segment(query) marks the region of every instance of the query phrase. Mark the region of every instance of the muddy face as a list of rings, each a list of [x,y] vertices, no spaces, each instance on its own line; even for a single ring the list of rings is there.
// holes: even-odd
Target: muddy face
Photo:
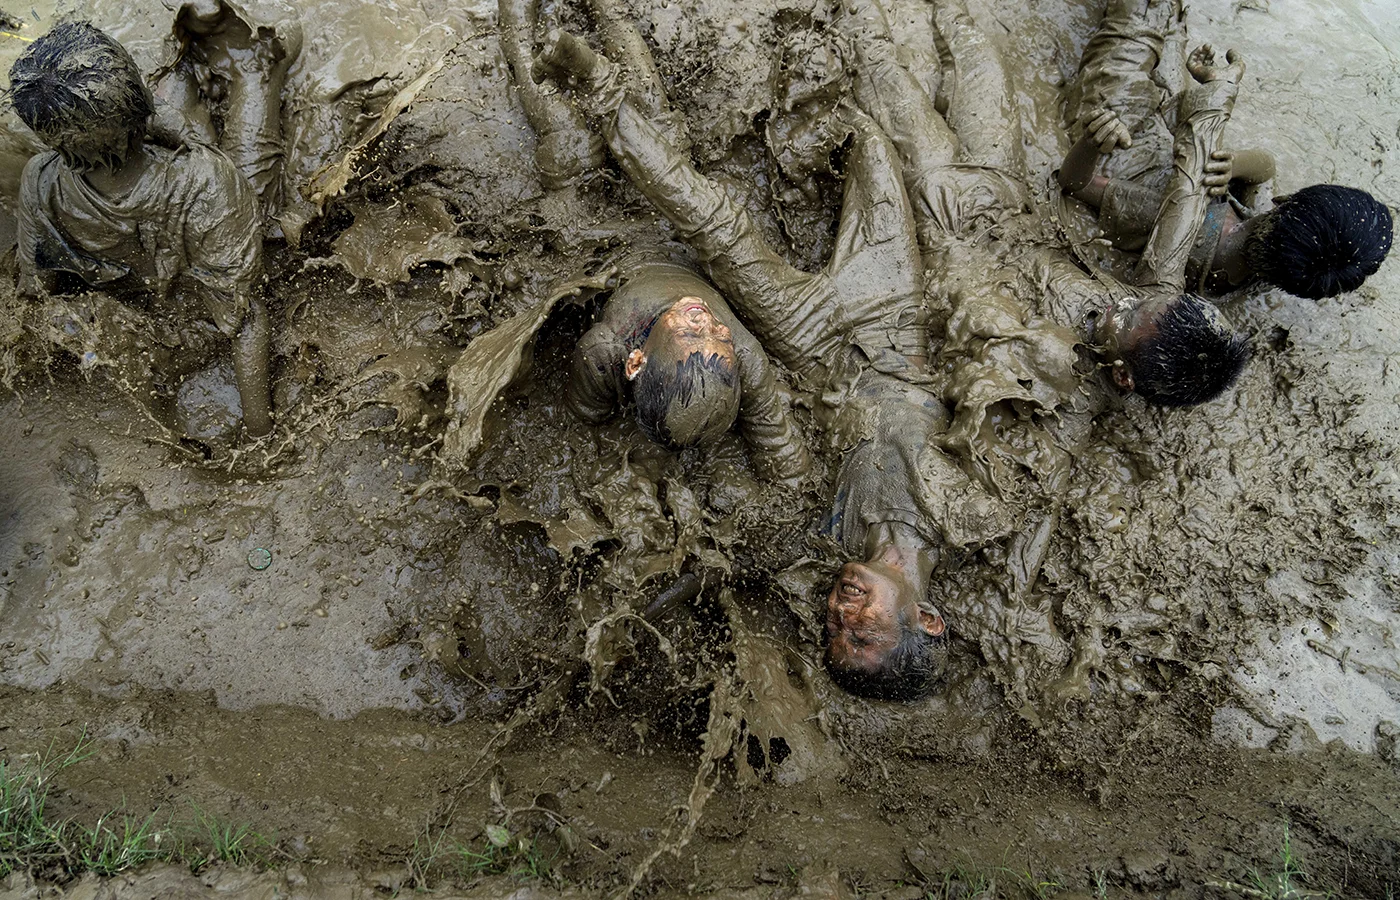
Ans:
[[[696,353],[706,357],[717,356],[732,366],[735,360],[735,349],[730,329],[717,319],[703,299],[696,297],[683,297],[658,317],[641,351],[647,359],[674,363]],[[627,375],[635,378],[636,370],[629,364]]]
[[[827,599],[825,627],[827,638],[827,659],[829,664],[842,669],[870,672],[879,669],[909,629],[920,629],[934,638],[944,632],[943,620],[922,611],[917,604],[918,587],[900,570],[880,562],[849,562],[843,568]]]

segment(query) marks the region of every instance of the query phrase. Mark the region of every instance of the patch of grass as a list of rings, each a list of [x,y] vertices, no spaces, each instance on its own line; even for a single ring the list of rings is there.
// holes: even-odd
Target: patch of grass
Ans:
[[[212,863],[221,862],[239,866],[266,866],[270,861],[270,854],[276,848],[273,843],[247,823],[238,823],[218,817],[195,805],[196,828],[200,846],[208,846],[208,853],[201,857],[189,860],[192,871],[197,871]]]
[[[153,813],[142,819],[130,815],[111,813],[99,819],[95,827],[89,831],[69,822],[67,829],[71,836],[70,851],[76,858],[76,871],[91,871],[103,876],[113,875],[153,860],[169,860],[178,848],[172,847],[156,826],[156,817]]]
[[[924,884],[926,891],[926,900],[993,900],[998,894],[995,880],[982,871],[963,866],[955,866],[935,877],[937,881],[928,881]]]
[[[537,838],[511,834],[504,826],[492,825],[486,827],[485,841],[471,846],[457,845],[453,848],[453,854],[463,874],[469,876],[506,875],[523,880],[546,880],[551,878],[555,855],[547,855],[542,849]]]
[[[83,734],[70,752],[56,753],[52,748],[36,760],[0,761],[0,879],[16,871],[45,872],[67,878],[89,871],[106,877],[152,861],[185,862],[194,872],[213,862],[247,865],[265,864],[274,845],[248,825],[229,823],[195,808],[197,824],[193,835],[185,836],[154,812],[142,817],[118,809],[101,816],[91,829],[71,819],[55,820],[49,809],[50,793],[57,775],[92,754],[92,743]]]
[[[47,808],[52,778],[91,754],[91,743],[83,734],[73,749],[63,754],[56,754],[52,746],[38,760],[0,761],[0,878],[16,870],[38,867],[65,859],[65,833],[68,829],[67,823],[50,821]]]
[[[1229,881],[1207,881],[1207,886],[1227,889],[1246,897],[1262,900],[1324,900],[1337,896],[1335,891],[1322,891],[1310,890],[1305,886],[1308,876],[1301,860],[1293,848],[1289,826],[1285,824],[1280,848],[1277,854],[1274,871],[1266,873],[1250,868],[1246,884]]]

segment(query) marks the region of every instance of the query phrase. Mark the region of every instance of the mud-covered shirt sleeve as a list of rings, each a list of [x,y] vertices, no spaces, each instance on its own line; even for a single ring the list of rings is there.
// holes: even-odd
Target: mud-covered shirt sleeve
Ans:
[[[764,476],[780,480],[799,480],[810,470],[810,457],[801,433],[793,419],[788,394],[780,383],[768,358],[755,338],[741,327],[733,333],[739,374],[741,398],[739,418],[742,433],[752,452],[755,464]]]
[[[621,368],[625,352],[623,345],[609,329],[602,325],[596,325],[583,336],[574,350],[566,394],[566,404],[573,413],[588,423],[599,424],[612,416],[618,407],[621,399]]]
[[[1173,149],[1173,169],[1151,234],[1143,251],[1136,275],[1137,285],[1179,294],[1185,287],[1187,266],[1211,200],[1204,182],[1205,164],[1220,145],[1220,138],[1232,112],[1239,85],[1228,77],[1202,83],[1192,83],[1179,97],[1178,120]]]
[[[261,255],[261,215],[257,197],[250,183],[223,154],[211,148],[196,145],[178,159],[185,173],[186,200],[182,218],[186,275],[196,283],[214,321],[225,334],[234,334],[240,327],[260,271]]]
[[[812,367],[811,346],[830,331],[829,312],[817,295],[832,292],[827,278],[802,272],[787,263],[767,245],[749,214],[716,182],[698,172],[687,157],[668,142],[658,127],[628,100],[622,103],[608,130],[607,139],[616,160],[640,191],[660,210],[697,253],[712,278],[768,352],[799,373]]]
[[[1161,207],[1163,196],[1162,192],[1124,178],[1110,178],[1104,190],[1103,197],[1099,210],[1098,223],[1106,238],[1117,248],[1129,251],[1140,251],[1146,243],[1151,233]]]
[[[1131,128],[1160,107],[1164,91],[1149,77],[1161,60],[1167,34],[1176,27],[1181,0],[1109,0],[1103,20],[1085,48],[1080,67],[1080,111],[1103,107],[1112,110]]]

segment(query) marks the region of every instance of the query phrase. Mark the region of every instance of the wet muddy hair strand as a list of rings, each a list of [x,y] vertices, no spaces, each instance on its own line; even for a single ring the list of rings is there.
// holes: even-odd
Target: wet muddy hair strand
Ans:
[[[881,666],[873,670],[849,668],[835,664],[828,651],[825,662],[833,681],[846,692],[869,699],[906,702],[919,699],[931,690],[943,673],[943,656],[946,651],[946,638],[932,636],[921,628],[905,623],[899,643],[885,656]]]
[[[147,122],[154,110],[153,97],[132,57],[120,43],[86,21],[61,22],[31,44],[11,67],[9,99],[19,118],[73,168],[83,170],[99,166],[117,168],[144,138]]]
[[[1182,295],[1157,318],[1155,332],[1124,353],[1123,360],[1131,367],[1135,391],[1150,403],[1170,407],[1190,406],[1206,402],[1219,396],[1237,381],[1251,355],[1246,336],[1230,332],[1209,302],[1190,293]]]
[[[738,384],[735,364],[716,354],[706,354],[696,351],[671,364],[664,360],[657,360],[641,369],[633,383],[633,395],[639,426],[650,440],[673,449],[681,449],[715,437],[729,428],[734,421],[737,405],[733,400]],[[676,406],[689,407],[696,402],[705,404],[713,409],[693,434],[675,434],[673,414]]]
[[[1246,261],[1257,276],[1291,294],[1310,299],[1323,299],[1354,290],[1378,269],[1393,245],[1393,221],[1388,207],[1363,190],[1335,185],[1323,184],[1307,187],[1280,200],[1275,208],[1264,214],[1245,242]]]

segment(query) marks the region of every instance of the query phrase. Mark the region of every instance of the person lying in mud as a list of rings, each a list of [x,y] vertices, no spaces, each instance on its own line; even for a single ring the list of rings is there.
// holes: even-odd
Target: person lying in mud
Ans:
[[[720,293],[682,255],[662,249],[632,250],[616,264],[621,274],[619,284],[574,351],[567,396],[568,407],[583,420],[597,424],[609,419],[625,402],[633,404],[641,431],[652,441],[676,449],[716,442],[738,421],[761,474],[795,486],[810,469],[810,456],[762,347],[734,315]],[[641,39],[609,0],[589,0],[588,10],[599,26],[607,54],[630,65],[630,84],[646,99],[656,117],[667,117],[676,128],[682,127],[669,106],[659,77]],[[578,115],[559,95],[534,96],[531,84],[520,96],[527,118],[542,140],[570,131],[559,127],[558,105]],[[534,23],[534,5],[516,0],[501,0],[502,19]],[[516,72],[534,72],[536,62],[517,59],[523,53],[518,36],[501,38]],[[578,54],[584,67],[601,63],[583,43],[567,40],[553,52]],[[540,167],[546,180],[559,174],[551,164]]]
[[[66,22],[34,41],[11,68],[11,101],[19,117],[51,150],[30,159],[22,175],[18,229],[19,287],[25,294],[53,293],[75,281],[133,295],[154,295],[158,301],[186,289],[199,298],[219,331],[231,340],[244,426],[251,436],[267,435],[272,426],[269,375],[270,329],[266,310],[255,289],[261,262],[260,214],[254,188],[222,151],[192,140],[174,150],[145,141],[155,102],[129,53],[115,40],[87,22]]]
[[[758,342],[736,318],[720,294],[683,258],[666,259],[658,252],[632,254],[620,264],[622,281],[575,349],[567,397],[568,407],[583,420],[597,424],[611,417],[621,403],[629,399],[635,407],[638,424],[651,441],[676,449],[715,442],[738,420],[761,473],[795,485],[809,469],[810,458],[768,360]]]
[[[1083,448],[1095,416],[1106,406],[1111,391],[1097,387],[1098,375],[1083,375],[1080,346],[1092,345],[1117,386],[1163,406],[1193,405],[1217,396],[1234,382],[1248,355],[1243,339],[1230,333],[1212,305],[1183,291],[1184,256],[1205,201],[1204,163],[1232,106],[1241,67],[1214,68],[1206,50],[1192,58],[1199,85],[1186,101],[1178,141],[1178,166],[1135,286],[1086,273],[1062,253],[1044,249],[1023,181],[1022,142],[1005,72],[998,54],[959,0],[939,0],[934,22],[952,56],[955,79],[946,117],[938,113],[925,87],[902,63],[879,0],[846,0],[838,24],[856,52],[854,95],[863,109],[890,138],[909,199],[931,293],[951,308],[942,356],[950,371],[944,394],[956,403],[956,421],[938,440],[975,468],[988,451],[983,424],[994,403],[1021,404],[1006,417],[1024,437],[998,443],[1036,476],[1040,507],[1012,537],[1008,556],[1025,563],[1026,571],[1009,579],[1021,594],[1030,591],[1064,499],[1074,458]],[[864,602],[874,583],[844,578],[838,588],[864,604],[854,624],[838,614],[828,619],[836,665],[869,673],[893,666],[914,630],[893,604]],[[1037,305],[1046,319],[1029,313]]]
[[[1195,291],[1219,294],[1261,280],[1298,296],[1316,300],[1354,290],[1379,269],[1393,241],[1393,220],[1387,207],[1364,190],[1320,183],[1275,200],[1273,208],[1255,215],[1241,200],[1244,191],[1273,179],[1276,163],[1267,152],[1215,150],[1206,165],[1206,180],[1212,197],[1187,261],[1186,279]],[[1147,242],[1164,197],[1162,191],[1129,177],[1114,177],[1096,173],[1101,156],[1133,146],[1133,133],[1159,128],[1160,83],[1167,75],[1162,58],[1180,45],[1169,38],[1181,28],[1180,0],[1113,0],[1082,58],[1079,125],[1084,133],[1068,153],[1057,177],[1064,192],[1096,209],[1103,234],[1120,250],[1140,251]]]
[[[904,178],[917,220],[926,271],[954,311],[949,327],[949,343],[958,348],[994,336],[996,329],[1012,328],[998,338],[1027,347],[1031,362],[1020,380],[1034,383],[1021,394],[1010,383],[1008,397],[1046,405],[1047,398],[1083,407],[1085,396],[1069,372],[1045,372],[1045,356],[1054,356],[1062,367],[1074,358],[1045,326],[1017,315],[1026,279],[1036,286],[1041,313],[1095,347],[1117,386],[1162,406],[1190,406],[1211,400],[1233,385],[1249,356],[1243,337],[1232,334],[1212,304],[1184,290],[1184,264],[1205,202],[1205,161],[1231,111],[1241,68],[1214,68],[1207,47],[1193,55],[1195,88],[1183,94],[1175,170],[1134,285],[1119,284],[1105,275],[1088,275],[1060,253],[1038,249],[1024,181],[1023,144],[1005,70],[997,52],[959,0],[939,0],[934,21],[952,54],[956,79],[946,117],[938,113],[922,82],[901,64],[884,10],[878,0],[846,0],[839,23],[857,53],[854,96],[899,148]],[[1103,397],[1090,392],[1080,432],[1103,405]],[[1035,391],[1041,381],[1057,386],[1048,394]]]
[[[643,92],[625,90],[615,64],[582,48],[577,38],[555,33],[540,55],[547,70],[569,70],[582,86],[577,94],[602,118],[605,139],[620,167],[677,229],[762,345],[793,373],[801,386],[820,395],[817,417],[842,456],[826,530],[850,557],[826,600],[827,666],[843,689],[874,698],[913,699],[926,691],[939,673],[945,622],[927,595],[941,550],[992,540],[1010,527],[1000,506],[929,440],[948,425],[948,410],[928,388],[929,339],[917,239],[894,148],[879,127],[859,110],[840,102],[839,54],[827,41],[801,36],[787,48],[777,114],[790,121],[776,127],[788,159],[822,160],[845,145],[845,189],[834,254],[822,272],[808,274],[789,265],[764,241],[749,213],[716,182],[700,173],[667,135],[671,123],[658,117],[664,110]]]

